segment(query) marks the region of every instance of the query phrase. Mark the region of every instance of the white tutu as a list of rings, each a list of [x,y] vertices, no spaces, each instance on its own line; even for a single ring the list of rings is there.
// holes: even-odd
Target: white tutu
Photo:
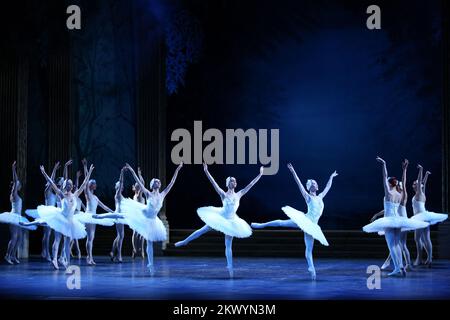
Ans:
[[[34,219],[37,219],[39,217],[38,210],[36,209],[27,209],[26,211],[25,209],[25,214],[30,217]]]
[[[38,228],[35,226],[23,226],[19,224],[22,223],[27,223],[31,222],[29,221],[24,217],[18,214],[9,212],[5,212],[5,213],[0,214],[0,223],[3,223],[10,224],[26,229],[31,230],[35,230]]]
[[[384,217],[377,220],[363,227],[363,231],[369,233],[373,233],[377,232],[379,235],[383,235],[387,229],[400,229],[402,232],[425,228],[429,225],[421,221],[410,219],[404,217],[394,216]]]
[[[441,222],[445,221],[448,217],[448,214],[429,212],[430,211],[426,211],[414,215],[411,219],[422,221],[429,223],[430,225],[434,225]]]
[[[167,238],[167,231],[164,225],[157,215],[155,214],[148,216],[144,215],[148,213],[147,206],[129,198],[125,198],[120,202],[121,209],[121,213],[124,217],[124,219],[117,219],[123,224],[127,224],[129,227],[149,241],[155,242],[158,241],[165,241]]]
[[[40,222],[45,223],[52,229],[64,235],[73,239],[81,239],[87,236],[84,224],[83,224],[74,218],[67,217],[62,213],[62,209],[57,207],[40,205],[37,209],[39,217],[36,221]]]
[[[229,236],[240,238],[246,238],[252,235],[252,230],[250,226],[242,219],[236,214],[234,214],[229,218],[224,217],[223,215],[224,208],[220,207],[206,206],[208,207],[202,207],[197,209],[197,213],[201,220],[207,225],[213,229],[221,232]]]
[[[308,234],[325,246],[330,246],[326,239],[319,225],[310,220],[310,218],[302,212],[295,209],[289,206],[285,206],[281,208],[285,214],[300,228],[303,232]]]
[[[80,211],[80,212],[75,215],[74,214],[74,219],[78,220],[80,223],[85,224],[93,224],[105,226],[113,226],[115,222],[114,223],[114,219],[107,218],[101,219],[94,218],[94,215],[99,215],[93,213]]]

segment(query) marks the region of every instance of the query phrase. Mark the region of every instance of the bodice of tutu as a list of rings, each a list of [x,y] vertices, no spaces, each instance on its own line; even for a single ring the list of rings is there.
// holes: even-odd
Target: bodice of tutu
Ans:
[[[317,223],[323,213],[324,205],[322,198],[318,196],[310,196],[308,203],[307,202],[308,211],[306,214],[313,222]]]
[[[51,191],[48,191],[45,196],[45,204],[48,206],[55,206],[57,202],[57,198],[56,194]]]
[[[98,206],[98,200],[97,196],[93,195],[90,195],[89,197],[89,201],[87,201],[86,206],[86,212],[93,213],[95,214]]]
[[[64,197],[61,202],[62,213],[65,217],[69,218],[73,217],[74,212],[76,208],[76,198],[72,196],[71,198]]]
[[[415,200],[415,196],[412,200],[413,213],[416,214],[423,212],[426,212],[425,206],[425,202]]]
[[[80,198],[78,196],[76,199],[76,211],[81,211],[82,206],[82,202]]]
[[[396,203],[389,201],[384,200],[384,216],[387,217],[391,217],[398,216],[399,204],[400,203]]]
[[[146,210],[145,209],[144,212],[145,216],[149,218],[155,218],[161,209],[163,205],[163,198],[160,196],[151,196],[147,199]]]
[[[222,201],[223,207],[222,215],[226,218],[229,219],[233,218],[239,206],[239,197],[236,195],[228,195],[224,197]]]
[[[16,200],[11,202],[11,213],[19,214],[20,216],[22,209],[22,200],[18,195]]]

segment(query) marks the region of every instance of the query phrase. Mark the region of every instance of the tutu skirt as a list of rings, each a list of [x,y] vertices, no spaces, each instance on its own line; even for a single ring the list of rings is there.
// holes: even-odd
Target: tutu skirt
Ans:
[[[147,208],[147,206],[129,198],[125,198],[120,202],[121,209],[121,213],[124,217],[124,219],[117,219],[119,223],[126,224],[133,230],[139,234],[148,241],[156,242],[159,241],[165,241],[167,238],[167,230],[162,222],[156,214],[152,217],[146,216],[144,212]]]
[[[441,222],[445,221],[448,217],[448,215],[447,214],[437,213],[426,211],[414,215],[410,218],[412,219],[429,223],[430,225],[434,225]]]
[[[208,206],[206,207],[202,207],[197,209],[197,213],[201,220],[207,225],[213,229],[223,233],[226,235],[239,238],[246,238],[252,235],[252,229],[247,223],[247,222],[240,218],[237,214],[233,214],[232,218],[227,218],[222,215],[223,211],[223,207],[216,207]]]
[[[289,206],[285,206],[281,208],[285,214],[305,233],[308,234],[325,246],[330,246],[326,239],[319,225],[310,220],[304,213],[293,208]]]
[[[63,215],[61,208],[50,206],[46,206],[42,205],[37,208],[39,216],[38,221],[46,224],[53,230],[73,239],[81,239],[87,236],[84,224],[83,224],[74,218],[69,218]]]
[[[0,223],[4,223],[13,225],[29,230],[35,230],[38,228],[35,226],[23,226],[19,224],[22,223],[27,223],[31,222],[29,221],[24,217],[18,214],[9,212],[5,212],[5,213],[0,214]]]
[[[88,212],[81,212],[81,211],[75,215],[74,218],[83,224],[92,224],[106,226],[113,226],[115,223],[114,219],[105,218],[103,219],[98,219],[93,217],[98,214],[96,214]]]
[[[363,231],[369,233],[373,233],[377,232],[380,235],[384,235],[385,231],[389,229],[400,229],[402,232],[425,228],[428,226],[428,223],[422,221],[411,219],[405,217],[393,216],[391,217],[384,217],[377,220],[363,227]]]

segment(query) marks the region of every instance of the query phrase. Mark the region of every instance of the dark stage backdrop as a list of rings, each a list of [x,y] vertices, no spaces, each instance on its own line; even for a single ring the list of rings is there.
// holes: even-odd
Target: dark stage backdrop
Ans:
[[[184,127],[193,132],[193,120],[202,120],[204,129],[211,128],[280,128],[280,167],[278,175],[265,177],[241,200],[240,215],[249,221],[263,221],[284,217],[280,207],[287,204],[306,211],[306,205],[285,164],[292,161],[303,183],[308,178],[317,179],[320,188],[324,187],[331,172],[336,169],[339,174],[325,200],[325,211],[320,223],[324,229],[360,229],[374,213],[382,209],[383,191],[380,166],[375,160],[377,154],[387,159],[389,174],[401,177],[401,159],[407,157],[411,164],[408,174],[408,190],[412,196],[411,184],[417,173],[415,166],[419,163],[432,172],[427,191],[429,209],[439,212],[441,208],[441,109],[442,74],[440,1],[382,1],[377,3],[382,9],[382,30],[370,31],[365,26],[368,1],[229,1],[190,1],[190,10],[200,22],[204,34],[202,56],[198,62],[189,68],[184,85],[168,100],[168,131]],[[196,228],[203,225],[195,213],[196,207],[221,204],[199,164],[185,168],[167,201],[168,215],[172,227]],[[258,172],[257,165],[211,165],[210,172],[224,188],[226,176],[233,175],[238,179],[238,187],[244,187]],[[169,141],[168,156],[175,143]]]
[[[287,161],[294,164],[301,179],[315,178],[322,189],[334,169],[340,173],[325,201],[325,211],[320,223],[324,229],[360,229],[374,213],[382,209],[381,167],[374,161],[377,154],[386,158],[390,175],[400,176],[403,156],[411,161],[408,186],[410,193],[418,162],[433,173],[428,184],[428,208],[435,211],[441,211],[441,142],[442,40],[440,1],[377,1],[382,10],[382,30],[369,31],[366,27],[366,9],[372,1],[330,1],[208,0],[164,1],[76,0],[16,3],[13,10],[3,10],[1,61],[23,56],[28,57],[27,207],[33,207],[42,202],[43,181],[37,165],[49,163],[49,105],[60,108],[52,99],[66,90],[68,104],[60,103],[71,112],[71,153],[78,165],[83,156],[96,164],[95,177],[98,182],[98,196],[113,207],[113,187],[123,162],[138,163],[137,148],[154,140],[137,142],[136,115],[138,91],[144,91],[140,99],[152,100],[152,94],[145,95],[145,86],[152,81],[152,56],[148,56],[149,64],[144,72],[146,46],[160,36],[164,37],[165,72],[167,96],[167,149],[167,178],[171,177],[176,166],[170,162],[170,152],[174,144],[169,137],[175,128],[186,128],[192,132],[193,120],[202,120],[204,128],[280,129],[280,167],[277,175],[264,177],[242,200],[239,214],[248,221],[261,221],[284,217],[280,207],[287,204],[304,211],[307,207],[286,167]],[[206,205],[220,205],[220,200],[206,178],[200,165],[186,165],[167,200],[167,214],[171,228],[196,228],[203,225],[195,212],[196,208]],[[236,176],[239,189],[258,174],[258,165],[210,165],[210,172],[223,187],[227,176]],[[1,211],[9,210],[10,161],[16,149],[4,146],[6,162],[1,172]],[[70,4],[79,4],[82,9],[83,27],[81,31],[70,33],[59,25],[65,25],[65,8]],[[65,78],[53,78],[51,73],[65,67]],[[126,195],[130,195],[130,180],[127,176]],[[149,182],[150,172],[143,172]],[[68,60],[58,61],[54,55]]]

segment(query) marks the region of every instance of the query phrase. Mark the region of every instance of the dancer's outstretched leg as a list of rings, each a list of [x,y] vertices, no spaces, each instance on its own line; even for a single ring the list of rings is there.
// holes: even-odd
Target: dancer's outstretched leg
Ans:
[[[313,261],[313,257],[312,255],[314,243],[314,238],[308,234],[304,232],[305,251],[305,257],[307,261],[308,265],[308,271],[310,272],[312,280],[316,280],[316,273]]]
[[[62,235],[61,234],[61,233],[55,231],[54,234],[54,241],[52,247],[52,255],[53,255],[52,259],[52,263],[55,269],[59,269],[58,262],[58,255],[59,247]]]
[[[423,229],[423,241],[425,249],[427,253],[427,260],[425,261],[425,265],[431,266],[432,261],[432,257],[433,251],[431,239],[430,234],[430,228],[428,227]]]
[[[153,242],[151,241],[147,240],[147,254],[148,262],[147,267],[148,267],[151,274],[152,275],[154,274],[153,253]]]
[[[274,220],[269,222],[263,223],[251,223],[251,227],[256,229],[260,229],[268,227],[281,227],[298,228],[297,224],[296,224],[290,219],[286,219],[288,220]]]
[[[178,247],[186,245],[191,241],[199,237],[205,233],[210,231],[213,229],[206,225],[201,228],[195,231],[185,239],[176,243],[175,244],[176,247]]]
[[[231,236],[225,235],[225,254],[227,261],[227,267],[229,274],[230,278],[234,278],[233,262],[232,247],[232,243],[233,237]]]

